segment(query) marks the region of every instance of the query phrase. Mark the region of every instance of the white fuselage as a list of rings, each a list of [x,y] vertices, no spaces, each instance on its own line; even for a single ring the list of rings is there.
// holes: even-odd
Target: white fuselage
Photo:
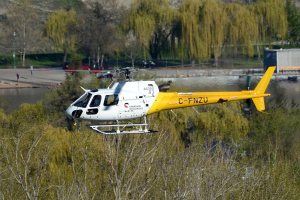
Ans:
[[[69,106],[69,107],[66,111],[67,115],[71,117],[89,120],[107,121],[112,120],[121,120],[132,119],[142,117],[146,115],[148,110],[152,105],[156,97],[159,92],[158,88],[154,81],[134,81],[132,82],[119,82],[114,84],[112,88],[108,89],[88,90],[79,98]]]

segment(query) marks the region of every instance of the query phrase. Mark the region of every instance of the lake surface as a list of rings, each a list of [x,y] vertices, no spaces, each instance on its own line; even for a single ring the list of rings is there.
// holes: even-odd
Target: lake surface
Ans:
[[[173,82],[171,86],[171,90],[176,91],[184,92],[203,91],[237,91],[246,89],[246,77],[232,76],[212,76],[210,77],[200,77],[178,78],[164,78],[156,79],[157,83],[170,80]],[[6,111],[11,112],[19,108],[22,103],[35,103],[42,99],[49,90],[48,88],[25,88],[21,89],[0,89],[0,106],[6,110]],[[267,102],[271,100],[278,99],[284,99],[288,104],[295,103],[300,105],[300,81],[296,82],[291,82],[284,80],[272,80],[270,84],[267,92],[270,92],[272,94],[270,98],[267,98]],[[251,88],[254,88],[258,80],[257,78],[252,78],[251,83]]]
[[[1,89],[0,92],[0,105],[5,111],[10,112],[11,112],[19,108],[19,106],[23,103],[35,103],[41,100],[44,96],[49,90],[48,88],[21,88],[19,89]]]

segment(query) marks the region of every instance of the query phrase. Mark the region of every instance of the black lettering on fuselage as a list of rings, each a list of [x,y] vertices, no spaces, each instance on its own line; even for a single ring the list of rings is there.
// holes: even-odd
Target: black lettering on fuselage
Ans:
[[[184,100],[183,102],[183,98],[179,98],[179,104],[183,104]]]
[[[179,104],[183,104],[185,102],[189,104],[203,104],[208,103],[208,97],[196,97],[192,98],[186,98],[188,99],[180,98],[178,100]]]

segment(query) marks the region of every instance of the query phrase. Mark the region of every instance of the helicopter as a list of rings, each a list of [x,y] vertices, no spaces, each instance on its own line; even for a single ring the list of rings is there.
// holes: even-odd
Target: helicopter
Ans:
[[[251,99],[257,110],[261,112],[265,110],[265,105],[264,98],[271,94],[265,93],[276,67],[269,67],[258,83],[254,90],[247,90],[227,92],[168,92],[159,90],[159,86],[153,81],[124,81],[114,83],[112,87],[105,89],[92,89],[90,90],[82,88],[85,92],[66,109],[67,120],[79,119],[99,122],[99,124],[93,125],[89,127],[98,133],[105,134],[117,134],[140,133],[150,133],[154,131],[148,129],[147,116],[165,110],[169,110],[188,107],[227,102],[228,101],[247,100]],[[144,122],[138,123],[124,123],[120,124],[119,122],[139,118],[144,120]],[[100,124],[100,122],[106,122],[105,124]],[[113,123],[106,123],[108,122],[115,122]]]

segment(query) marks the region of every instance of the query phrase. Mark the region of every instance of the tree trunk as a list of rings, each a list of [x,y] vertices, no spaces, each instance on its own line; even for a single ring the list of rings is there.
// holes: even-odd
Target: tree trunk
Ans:
[[[24,23],[23,26],[23,46],[22,61],[22,67],[25,67],[25,63],[26,53],[26,23]]]
[[[64,48],[64,52],[63,63],[66,64],[67,62],[67,52],[66,48]]]
[[[258,60],[261,60],[261,55],[259,45],[255,46],[257,47],[257,50]]]
[[[219,65],[219,57],[215,55],[214,56],[214,64],[213,64],[215,68],[216,66],[216,69]]]
[[[22,67],[25,67],[26,61],[26,48],[23,49],[22,58]]]
[[[97,56],[96,60],[98,68],[100,65],[100,48],[98,45],[97,50]]]
[[[100,65],[101,69],[103,69],[103,65],[104,55],[102,53],[101,57],[101,61]]]
[[[132,67],[134,67],[134,63],[135,61],[132,51],[130,55]]]

